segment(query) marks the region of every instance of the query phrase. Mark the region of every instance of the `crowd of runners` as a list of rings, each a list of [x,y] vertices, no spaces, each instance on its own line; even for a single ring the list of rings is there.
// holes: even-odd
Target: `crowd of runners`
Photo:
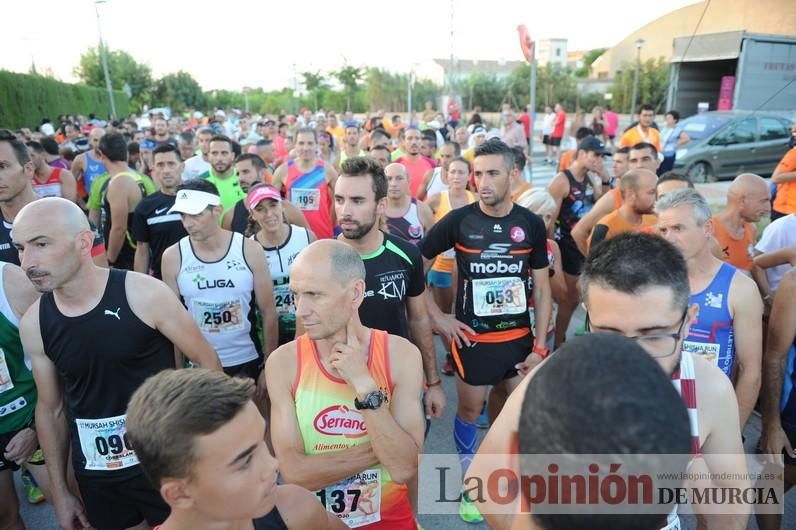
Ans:
[[[13,481],[18,471],[29,503],[50,502],[62,529],[419,529],[417,475],[429,426],[450,403],[457,409],[451,431],[463,477],[488,476],[494,454],[692,454],[688,469],[712,473],[713,488],[746,488],[742,430],[756,409],[763,417],[758,449],[783,469],[786,490],[796,479],[796,348],[796,136],[769,181],[750,173],[739,174],[728,187],[726,202],[717,211],[683,174],[665,170],[661,145],[672,129],[655,125],[655,108],[646,104],[624,133],[610,109],[595,109],[591,121],[572,129],[573,149],[564,150],[566,114],[561,104],[541,115],[547,162],[560,168],[546,188],[525,180],[531,125],[527,114],[504,108],[494,123],[454,106],[437,113],[429,103],[416,121],[377,113],[360,122],[350,113],[302,111],[299,115],[257,116],[221,111],[175,118],[156,114],[111,122],[71,115],[44,121],[38,131],[0,129],[0,529],[25,529]],[[680,528],[676,506],[664,514],[568,515],[506,514],[463,490],[458,502],[460,519],[498,529]],[[753,505],[698,516],[699,528],[746,528]],[[781,515],[756,514],[760,529],[780,528]],[[441,382],[454,376],[456,396],[445,396]],[[583,329],[571,322],[580,305],[587,312]],[[489,429],[479,449],[478,427]],[[438,357],[434,334],[446,350]]]

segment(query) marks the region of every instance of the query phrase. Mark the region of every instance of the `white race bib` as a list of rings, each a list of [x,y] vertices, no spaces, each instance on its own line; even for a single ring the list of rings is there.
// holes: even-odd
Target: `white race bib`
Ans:
[[[718,366],[719,357],[720,355],[721,345],[713,343],[703,343],[685,340],[683,343],[682,350],[690,353],[693,355],[699,355],[712,364]]]
[[[525,287],[523,281],[517,277],[502,277],[498,278],[476,279],[472,280],[473,290],[473,306],[475,315],[481,317],[496,316],[521,313],[527,311],[527,303],[525,293]]]
[[[14,388],[13,380],[12,382],[10,374],[4,351],[0,348],[0,393],[8,391]]]
[[[303,188],[291,188],[291,197],[290,201],[298,208],[301,210],[312,211],[317,211],[320,207],[320,189],[316,188],[305,189]]]
[[[197,300],[193,300],[192,306],[194,319],[202,331],[206,333],[226,333],[243,329],[245,316],[243,314],[240,298],[227,301],[217,302]]]
[[[351,529],[381,521],[380,507],[381,493],[381,468],[374,468],[365,470],[334,485],[315,492],[327,511],[336,515]]]
[[[280,285],[275,285],[273,288],[276,311],[280,315],[295,314],[295,305],[293,295],[290,290],[289,284],[284,284]]]
[[[116,471],[133,466],[139,463],[135,453],[131,447],[126,435],[126,414],[114,417],[98,419],[75,419],[81,448],[86,459],[85,470],[104,471]]]

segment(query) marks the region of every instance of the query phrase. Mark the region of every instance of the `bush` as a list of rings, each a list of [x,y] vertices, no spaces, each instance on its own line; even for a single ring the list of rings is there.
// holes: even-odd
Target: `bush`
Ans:
[[[41,76],[0,71],[0,127],[14,129],[27,126],[35,131],[43,118],[48,117],[54,122],[59,114],[78,114],[87,115],[93,112],[98,118],[107,119],[110,113],[110,107],[107,90],[83,85],[69,84]],[[120,91],[114,91],[117,119],[130,115],[129,103],[125,94]]]

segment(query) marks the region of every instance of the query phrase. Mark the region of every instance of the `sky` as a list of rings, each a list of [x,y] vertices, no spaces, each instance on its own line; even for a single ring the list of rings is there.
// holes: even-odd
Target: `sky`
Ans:
[[[205,90],[220,89],[240,90],[244,85],[271,90],[293,85],[294,71],[331,71],[343,65],[376,66],[401,73],[435,58],[450,58],[451,50],[458,59],[523,60],[515,27],[525,23],[533,39],[567,38],[569,51],[611,46],[642,25],[696,0],[666,0],[662,2],[645,2],[642,10],[637,0],[573,0],[563,1],[515,0],[399,0],[391,4],[382,0],[315,1],[311,0],[222,0],[108,0],[98,5],[103,36],[110,49],[121,49],[151,67],[155,77],[180,70],[188,71]],[[39,72],[51,71],[59,80],[77,82],[72,72],[83,52],[99,42],[94,0],[35,0],[3,3],[4,43],[0,52],[0,69],[27,73],[33,60]]]

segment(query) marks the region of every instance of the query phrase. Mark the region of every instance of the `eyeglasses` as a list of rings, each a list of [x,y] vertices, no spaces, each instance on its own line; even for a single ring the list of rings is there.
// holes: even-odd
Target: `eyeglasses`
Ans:
[[[610,330],[605,330],[591,327],[588,311],[586,314],[585,325],[587,332],[602,332],[622,335],[637,342],[643,348],[653,357],[667,357],[676,353],[678,341],[681,339],[687,315],[687,307],[678,322],[669,327],[673,327],[677,325],[677,332],[660,334],[630,336]]]

